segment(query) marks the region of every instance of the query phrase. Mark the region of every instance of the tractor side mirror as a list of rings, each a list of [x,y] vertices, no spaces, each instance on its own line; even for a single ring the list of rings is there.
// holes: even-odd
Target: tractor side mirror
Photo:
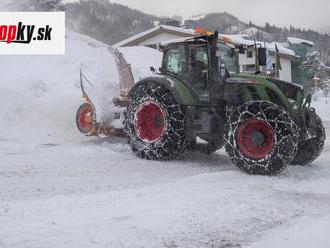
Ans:
[[[258,57],[259,65],[262,66],[266,66],[267,64],[267,52],[266,48],[258,48]]]

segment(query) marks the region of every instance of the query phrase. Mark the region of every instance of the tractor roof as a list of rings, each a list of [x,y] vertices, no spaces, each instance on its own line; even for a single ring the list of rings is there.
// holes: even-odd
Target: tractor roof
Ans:
[[[163,46],[167,46],[176,44],[189,43],[207,43],[207,40],[199,37],[190,36],[192,37],[188,37],[178,38],[162,42],[160,45]]]
[[[204,36],[195,36],[179,38],[174,39],[162,42],[160,45],[162,49],[166,48],[166,47],[179,45],[186,44],[207,44],[209,41],[208,36],[202,35]],[[228,43],[226,43],[229,46],[234,48],[234,46]],[[221,42],[225,43],[222,39],[218,39],[220,40],[217,42]]]

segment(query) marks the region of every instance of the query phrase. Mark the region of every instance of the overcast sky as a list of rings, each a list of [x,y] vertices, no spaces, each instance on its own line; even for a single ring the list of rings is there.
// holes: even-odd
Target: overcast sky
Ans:
[[[292,25],[296,27],[312,28],[322,32],[326,32],[330,33],[330,0],[110,0],[110,2],[117,2],[153,15],[171,16],[176,15],[187,17],[198,14],[214,12],[227,12],[233,14],[241,20],[247,22],[250,20],[259,25],[263,25],[267,22],[281,26],[287,26]],[[8,0],[0,0],[0,7],[5,4]],[[78,0],[63,0],[67,2]]]
[[[143,11],[152,14],[169,16],[173,15],[190,16],[202,13],[217,12],[221,12],[225,11],[231,13],[243,21],[248,22],[250,19],[254,23],[261,25],[265,24],[266,21],[280,26],[288,26],[291,24],[297,27],[303,27],[316,29],[320,31],[330,31],[330,0],[109,0],[112,2],[117,2]]]

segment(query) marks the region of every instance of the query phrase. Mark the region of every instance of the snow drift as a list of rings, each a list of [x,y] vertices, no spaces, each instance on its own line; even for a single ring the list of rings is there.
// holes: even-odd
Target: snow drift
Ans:
[[[69,31],[66,37],[66,56],[0,56],[1,71],[0,92],[0,122],[1,126],[15,127],[19,135],[34,135],[38,133],[45,137],[50,136],[56,139],[77,137],[78,133],[75,126],[75,112],[82,101],[79,80],[79,74],[80,68],[93,84],[93,87],[86,85],[86,89],[91,95],[100,116],[113,107],[112,100],[113,96],[118,95],[119,89],[117,71],[114,59],[110,53],[106,44],[77,33]],[[151,74],[149,66],[159,67],[161,62],[161,53],[153,49],[145,47],[120,48],[127,60],[131,64],[134,77],[136,81]]]

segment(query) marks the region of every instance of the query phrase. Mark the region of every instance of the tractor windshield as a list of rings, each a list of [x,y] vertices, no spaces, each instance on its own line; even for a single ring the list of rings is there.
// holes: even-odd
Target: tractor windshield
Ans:
[[[225,64],[225,66],[227,70],[231,75],[238,74],[239,70],[238,57],[234,47],[233,48],[221,42],[218,42],[218,49],[221,63]]]
[[[183,74],[186,68],[186,56],[184,46],[178,46],[168,50],[165,54],[164,60],[164,64],[163,64],[165,71],[170,73],[178,75]]]

